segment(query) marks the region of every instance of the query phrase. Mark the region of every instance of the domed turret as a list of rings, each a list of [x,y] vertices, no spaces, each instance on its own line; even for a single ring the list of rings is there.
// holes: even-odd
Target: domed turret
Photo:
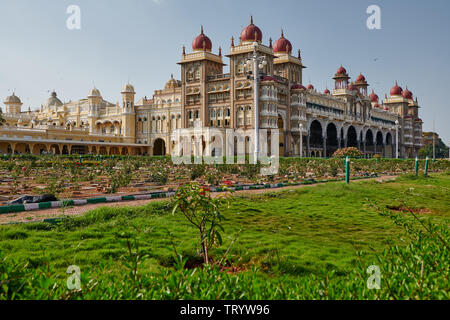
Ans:
[[[398,85],[396,81],[394,88],[393,86],[391,90],[390,91],[390,95],[393,96],[401,96],[403,91],[403,89],[399,86]]]
[[[378,95],[376,95],[373,89],[372,92],[369,97],[370,97],[371,101],[372,102],[376,103],[380,100],[379,99]]]
[[[323,93],[326,94],[330,94],[330,92],[328,88],[326,88]]]
[[[165,89],[167,90],[170,89],[174,89],[180,87],[181,87],[181,82],[174,79],[173,74],[171,74],[171,78],[169,79],[165,85]]]
[[[21,111],[22,102],[21,102],[20,98],[16,96],[14,92],[13,93],[13,94],[5,99],[4,103],[6,106],[6,113],[11,114],[19,114]]]
[[[361,82],[366,82],[366,81],[365,77],[361,74],[357,77],[356,82],[363,83]]]
[[[12,95],[7,97],[4,102],[6,104],[21,104],[21,102],[20,98],[16,96],[14,92],[13,93]]]
[[[57,98],[57,94],[54,90],[51,94],[51,96],[49,97],[44,105],[45,107],[50,108],[55,107],[59,107],[63,105],[63,103]]]
[[[212,43],[209,37],[206,36],[203,31],[203,26],[201,26],[201,34],[194,39],[192,45],[193,51],[206,51],[211,52],[212,48]]]
[[[294,84],[291,88],[291,90],[306,90],[306,89],[303,85],[299,84]]]
[[[95,87],[89,91],[88,98],[91,97],[101,97],[100,91],[96,88]]]
[[[262,32],[257,26],[253,24],[253,17],[251,17],[251,20],[250,25],[243,29],[240,36],[241,42],[254,42],[254,41],[258,42],[262,42]]]
[[[410,100],[414,99],[413,98],[413,93],[407,89],[409,88],[407,86],[406,88],[403,92],[402,94],[403,98]]]
[[[347,74],[347,72],[345,68],[341,65],[339,69],[337,71],[336,75],[346,76]]]
[[[130,84],[128,83],[123,86],[121,94],[125,93],[131,93],[135,94],[135,92],[134,87]]]
[[[311,84],[310,83],[307,87],[307,89],[312,90],[314,90],[314,86]]]
[[[288,39],[284,38],[284,33],[282,29],[281,33],[281,37],[274,43],[273,48],[274,53],[286,53],[291,54],[292,50],[292,45]]]

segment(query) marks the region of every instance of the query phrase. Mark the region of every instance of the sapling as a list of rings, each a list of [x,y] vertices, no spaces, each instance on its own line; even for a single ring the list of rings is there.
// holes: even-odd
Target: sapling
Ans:
[[[200,186],[198,183],[191,183],[180,187],[174,197],[173,202],[173,209],[172,214],[179,212],[183,214],[188,221],[198,229],[199,235],[199,243],[201,247],[205,265],[209,264],[208,248],[222,244],[222,236],[220,232],[224,232],[221,222],[226,219],[222,214],[222,209],[224,205],[229,205],[231,191],[225,187],[221,188],[228,192],[220,194],[216,197],[212,197],[211,192],[208,188]]]

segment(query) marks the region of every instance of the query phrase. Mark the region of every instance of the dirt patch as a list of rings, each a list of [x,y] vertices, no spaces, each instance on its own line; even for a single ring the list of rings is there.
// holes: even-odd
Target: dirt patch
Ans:
[[[387,206],[388,209],[395,212],[399,212],[408,213],[412,212],[416,214],[430,214],[433,212],[429,209],[425,208],[412,208],[401,206]]]

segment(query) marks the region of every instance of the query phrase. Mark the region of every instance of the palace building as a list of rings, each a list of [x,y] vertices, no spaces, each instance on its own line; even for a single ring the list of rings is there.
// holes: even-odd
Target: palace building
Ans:
[[[299,49],[297,54],[293,56],[293,46],[282,31],[278,40],[264,44],[262,31],[252,22],[242,31],[238,41],[232,38],[229,52],[226,56],[229,67],[227,74],[221,48],[214,54],[212,41],[203,31],[192,42],[192,53],[183,48],[181,59],[178,63],[181,70],[180,81],[171,76],[164,89],[154,91],[152,98],[144,97],[138,100],[133,86],[127,82],[121,90],[122,101],[114,103],[104,100],[99,89],[93,88],[86,97],[76,101],[62,102],[55,91],[37,111],[22,111],[22,101],[14,93],[6,98],[3,116],[5,122],[0,128],[0,154],[24,153],[165,155],[171,154],[174,148],[173,133],[179,129],[200,126],[222,130],[231,129],[251,130],[255,128],[255,107],[257,107],[258,128],[279,130],[279,156],[295,156],[330,157],[338,148],[357,147],[367,158],[377,154],[386,157],[394,157],[397,139],[399,156],[403,158],[415,157],[422,146],[422,121],[419,117],[419,107],[417,99],[407,87],[403,90],[396,82],[390,91],[390,96],[382,100],[371,90],[365,77],[360,73],[353,82],[346,69],[341,65],[333,76],[334,88],[320,92],[311,84],[303,84],[304,65]],[[253,70],[253,63],[248,63],[249,56],[255,54],[263,59],[256,80]]]

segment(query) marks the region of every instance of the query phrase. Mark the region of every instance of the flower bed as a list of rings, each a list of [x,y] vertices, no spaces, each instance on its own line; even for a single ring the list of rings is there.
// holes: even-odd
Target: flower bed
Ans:
[[[280,166],[277,175],[263,177],[260,173],[261,165],[242,164],[202,165],[174,165],[169,157],[103,157],[98,159],[94,156],[40,156],[16,156],[14,157],[0,158],[0,205],[4,205],[9,201],[23,195],[53,194],[59,199],[72,199],[101,197],[110,194],[125,195],[171,190],[190,181],[196,181],[206,186],[235,185],[267,185],[283,183],[292,185],[332,179],[342,179],[345,174],[345,161],[340,158],[325,159],[317,158],[280,158]],[[398,174],[414,172],[414,160],[388,159],[351,159],[351,172],[353,178],[390,174]],[[450,160],[438,160],[430,163],[429,172],[446,171],[450,170]],[[423,173],[424,161],[420,161],[419,167]]]

